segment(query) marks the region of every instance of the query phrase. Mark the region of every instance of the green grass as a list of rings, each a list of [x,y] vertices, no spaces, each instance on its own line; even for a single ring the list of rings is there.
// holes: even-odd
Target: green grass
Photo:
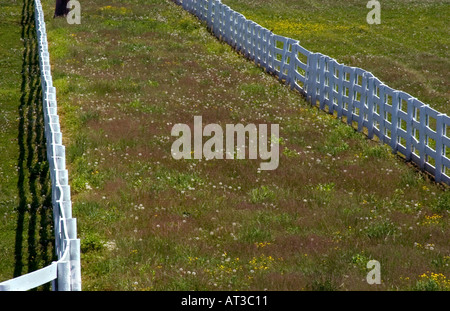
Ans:
[[[404,290],[435,287],[419,283],[427,271],[448,276],[448,234],[447,191],[373,141],[333,117],[310,106],[299,96],[212,36],[198,20],[170,1],[154,0],[150,1],[101,1],[83,3],[82,25],[68,25],[64,19],[52,19],[53,4],[44,3],[53,75],[58,84],[57,94],[64,141],[66,145],[74,215],[77,219],[82,251],[83,290]],[[192,124],[195,115],[202,115],[204,124],[275,123],[280,125],[280,165],[275,171],[258,171],[260,160],[174,160],[171,156],[171,127],[177,123]],[[275,6],[289,11],[290,16],[312,16],[291,3],[266,1],[266,12],[255,10],[252,18],[278,21],[277,17],[269,18]],[[366,260],[377,259],[382,265],[382,285],[366,284]],[[352,51],[341,51],[342,46],[335,49],[348,57]],[[313,11],[320,16],[323,6]],[[324,10],[321,20],[329,20]],[[359,41],[348,39],[355,47]]]
[[[381,2],[381,24],[368,25],[365,19],[370,10],[366,8],[367,1],[323,1],[289,0],[280,2],[272,0],[258,1],[232,0],[224,0],[223,3],[261,25],[277,34],[299,40],[301,45],[313,52],[319,52],[329,56],[344,64],[361,68],[371,72],[383,82],[395,89],[404,91],[443,113],[450,114],[448,88],[449,74],[447,69],[449,65],[448,49],[450,33],[447,23],[450,7],[447,1],[405,1]]]

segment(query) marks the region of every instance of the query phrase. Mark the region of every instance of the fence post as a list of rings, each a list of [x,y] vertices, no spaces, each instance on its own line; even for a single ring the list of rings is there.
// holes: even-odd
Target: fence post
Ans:
[[[397,153],[398,147],[398,119],[399,99],[399,92],[395,91],[392,97],[392,105],[391,110],[392,108],[391,121],[391,140],[390,144],[393,153]]]
[[[335,100],[334,102],[335,96],[335,82],[336,84],[335,77],[335,67],[336,61],[333,59],[329,59],[328,64],[328,81],[329,95],[329,99],[330,103],[329,104],[329,112],[330,114],[334,114],[335,108]]]
[[[426,152],[426,147],[425,149],[426,144],[425,139],[425,134],[427,118],[425,110],[425,105],[421,105],[419,108],[420,115],[419,138],[419,153],[420,151],[419,167],[423,170],[425,166]]]
[[[414,97],[413,99],[412,97],[408,99],[407,104],[407,128],[406,133],[407,131],[406,140],[406,161],[410,161],[412,159],[413,145],[413,133],[414,103]]]
[[[212,16],[212,9],[214,1],[213,0],[209,0],[207,5],[208,5],[207,22],[209,28],[212,32],[213,27]]]
[[[275,72],[274,65],[274,56],[275,58],[274,51],[275,53],[274,48],[275,44],[274,43],[274,34],[271,32],[270,32],[267,39],[267,50],[268,54],[267,59],[268,64],[267,67],[268,72],[272,74]]]
[[[385,117],[386,119],[385,112],[385,104],[386,100],[385,95],[384,84],[379,85],[379,135],[380,143],[385,143]]]
[[[339,75],[337,79],[338,92],[338,96],[337,101],[338,99],[337,112],[337,117],[340,119],[342,119],[344,107],[343,98],[343,81],[344,75],[343,68],[344,70],[344,65],[340,64],[337,66],[335,66],[335,68],[337,67],[339,71]]]
[[[322,110],[326,109],[325,108],[325,101],[324,103],[325,96],[324,92],[325,84],[325,58],[327,58],[323,55],[320,55],[318,61],[318,68],[317,66],[318,72],[319,81],[318,84],[318,89],[319,95],[318,93],[319,101],[319,108]]]
[[[367,104],[367,121],[368,137],[369,139],[373,139],[373,134],[374,136],[373,130],[373,126],[374,120],[373,122],[374,104],[374,88],[375,84],[374,81],[374,77],[369,77],[368,80]]]
[[[224,21],[223,25],[222,40],[231,45],[230,42],[230,16],[229,11],[230,13],[230,9],[229,7],[224,5],[223,10],[223,17]]]
[[[364,125],[364,116],[366,111],[367,93],[367,84],[368,80],[367,77],[366,72],[363,72],[361,76],[361,84],[360,105],[359,109],[358,126],[358,132],[362,132]]]
[[[354,84],[355,80],[356,69],[353,67],[349,67],[350,71],[350,76],[349,81],[350,85],[348,88],[348,98],[347,117],[347,124],[351,126],[352,126],[353,118],[353,112],[355,96]]]
[[[213,31],[216,37],[218,37],[220,40],[220,19],[221,21],[220,5],[218,1],[216,0],[214,0],[214,18],[213,27]]]
[[[444,127],[444,123],[443,125],[445,115],[440,113],[437,115],[436,122],[436,131],[437,135],[436,140],[436,144],[435,173],[435,181],[439,183],[442,181],[442,158],[444,154],[443,149],[443,143]]]
[[[58,262],[57,267],[57,277],[58,275],[57,284],[57,290],[60,291],[70,291],[71,286],[70,285],[70,263],[67,261],[61,261],[63,262]]]
[[[260,44],[261,39],[260,36],[260,32],[262,28],[260,25],[256,24],[253,29],[254,29],[254,41],[253,39],[254,45],[254,49],[255,53],[254,61],[256,65],[260,65],[261,57],[261,52],[260,48],[261,42]]]
[[[295,86],[296,70],[296,55],[297,51],[295,47],[296,46],[298,45],[298,42],[296,42],[291,44],[291,49],[289,57],[289,64],[287,77],[287,81],[286,81],[289,86],[291,90],[293,90]]]
[[[307,60],[308,64],[307,69],[306,75],[307,73],[306,81],[305,85],[307,85],[307,101],[309,101],[311,105],[315,105],[316,103],[316,95],[317,89],[316,91],[317,77],[317,66],[319,53],[311,53],[308,58]]]
[[[71,290],[74,291],[81,291],[81,276],[80,253],[80,239],[70,239],[70,256],[71,286]],[[76,228],[76,223],[75,226]]]
[[[256,64],[257,58],[257,30],[259,25],[258,24],[253,22],[252,24],[251,31],[251,56],[252,56],[251,60],[253,60]]]
[[[235,19],[235,26],[234,24],[235,30],[235,39],[236,45],[235,43],[235,48],[237,52],[241,52],[242,48],[242,31],[243,19],[241,14],[237,13],[236,12]]]

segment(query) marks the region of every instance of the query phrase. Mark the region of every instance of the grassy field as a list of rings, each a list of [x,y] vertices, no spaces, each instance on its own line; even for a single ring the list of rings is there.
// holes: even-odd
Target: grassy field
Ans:
[[[225,0],[223,2],[247,17],[277,34],[299,40],[301,45],[313,52],[319,52],[336,59],[338,62],[368,70],[389,86],[408,93],[441,112],[450,115],[449,71],[450,65],[449,57],[450,33],[449,21],[450,9],[450,1],[419,1],[415,0],[381,1],[381,24],[368,25],[366,17],[370,10],[366,8],[367,1],[356,0],[344,1],[291,0],[282,1],[268,0],[261,1]]]
[[[53,244],[50,184],[43,129],[43,120],[39,70],[33,14],[33,0],[19,1],[0,1],[0,134],[0,281],[6,280],[48,265],[53,259]],[[47,284],[44,289],[50,288]]]
[[[301,97],[215,39],[198,20],[170,1],[110,1],[82,2],[82,20],[80,25],[68,25],[65,19],[52,19],[53,1],[44,2],[53,76],[67,153],[74,212],[82,245],[82,276],[83,290],[449,290],[448,212],[450,207],[450,193],[389,152],[388,147],[380,146],[331,116],[307,105]],[[260,160],[173,160],[170,151],[172,143],[171,128],[176,123],[192,124],[194,116],[202,115],[204,123],[280,124],[280,165],[275,171],[258,171]],[[382,285],[368,285],[366,264],[372,258],[381,263]],[[256,21],[259,11],[252,11]]]

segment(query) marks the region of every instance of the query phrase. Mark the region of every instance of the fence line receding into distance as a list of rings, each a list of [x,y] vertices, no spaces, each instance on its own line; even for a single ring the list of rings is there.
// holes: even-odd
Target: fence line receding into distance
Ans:
[[[43,100],[45,133],[52,191],[52,207],[54,221],[55,243],[55,249],[57,260],[48,266],[38,270],[0,283],[0,290],[23,291],[31,289],[52,281],[52,289],[60,291],[81,291],[80,245],[80,241],[77,237],[77,230],[76,219],[72,217],[72,206],[68,181],[68,172],[65,166],[65,147],[62,143],[62,136],[60,129],[59,117],[57,113],[56,91],[53,86],[44,16],[40,0],[34,0],[34,13],[38,44],[39,62]]]
[[[383,83],[371,73],[360,68],[347,66],[339,63],[334,59],[320,53],[313,53],[302,47],[297,40],[277,35],[230,8],[219,0],[173,0],[186,10],[205,22],[214,35],[230,45],[270,73],[274,74],[287,85],[303,94],[310,103],[356,127],[360,131],[365,131],[370,139],[377,137],[380,142],[390,145],[394,153],[403,155],[406,160],[416,163],[420,168],[434,176],[436,182],[450,183],[450,117],[435,110],[407,93],[393,89]]]

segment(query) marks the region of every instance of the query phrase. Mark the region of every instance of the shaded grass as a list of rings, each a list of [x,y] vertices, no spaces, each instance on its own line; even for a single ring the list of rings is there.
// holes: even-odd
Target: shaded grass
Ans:
[[[10,53],[6,59],[10,61],[2,67],[2,87],[10,91],[11,97],[0,99],[0,103],[5,117],[1,138],[2,156],[2,164],[9,164],[8,170],[1,170],[3,174],[0,184],[0,213],[2,214],[0,247],[1,251],[0,278],[5,280],[31,272],[50,264],[54,260],[53,243],[50,176],[48,164],[46,160],[46,147],[43,126],[42,95],[41,91],[36,38],[34,23],[34,13],[33,1],[24,1],[6,8],[2,13],[8,16],[4,20],[7,35],[2,38],[3,46],[22,58],[15,59]],[[49,284],[45,284],[40,289],[49,289]],[[17,161],[14,167],[10,161]],[[21,46],[16,45],[22,41]]]
[[[1,157],[0,166],[0,211],[1,215],[0,228],[0,278],[2,281],[12,278],[15,263],[14,250],[15,227],[17,219],[17,211],[14,209],[19,205],[19,201],[17,187],[18,180],[17,161],[19,153],[18,134],[19,125],[18,112],[18,108],[20,104],[21,90],[21,79],[22,57],[21,53],[23,46],[20,41],[21,35],[21,29],[20,24],[22,7],[19,3],[15,4],[11,3],[2,3],[0,13],[0,24],[3,30],[0,34],[0,39],[3,43],[0,47],[0,106],[2,110],[0,125],[0,153]]]

